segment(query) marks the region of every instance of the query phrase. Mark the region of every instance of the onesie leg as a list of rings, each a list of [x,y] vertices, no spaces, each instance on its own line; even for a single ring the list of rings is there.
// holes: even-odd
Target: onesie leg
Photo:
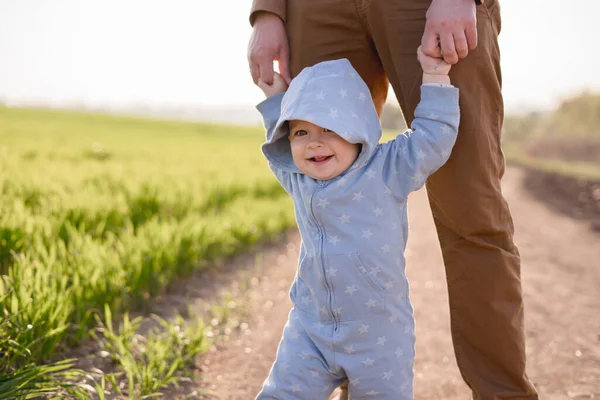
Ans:
[[[292,310],[284,330],[275,361],[261,391],[255,400],[326,400],[333,391],[337,387],[345,380],[331,371],[323,355],[308,335],[303,327],[295,316],[296,310]]]

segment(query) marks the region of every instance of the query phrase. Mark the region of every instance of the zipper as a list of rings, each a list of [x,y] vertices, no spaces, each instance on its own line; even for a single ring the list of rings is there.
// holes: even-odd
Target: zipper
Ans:
[[[313,201],[315,194],[325,186],[323,181],[318,181],[318,187],[313,193],[311,197],[310,206],[311,215],[318,229],[319,241],[320,260],[321,260],[322,271],[328,296],[328,309],[330,316],[334,322],[334,334],[338,331],[339,324],[336,316],[333,310],[332,304],[333,302],[332,286],[330,284],[328,280],[326,271],[325,267],[324,250],[324,233],[319,222],[315,216],[313,206]]]

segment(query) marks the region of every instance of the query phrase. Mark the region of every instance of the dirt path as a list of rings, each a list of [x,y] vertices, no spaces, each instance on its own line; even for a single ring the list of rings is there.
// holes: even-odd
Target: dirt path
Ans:
[[[524,186],[526,171],[509,167],[504,180],[504,190],[515,219],[516,240],[522,255],[522,270],[525,299],[529,374],[539,390],[541,399],[600,399],[600,234],[583,221],[574,220],[537,200]],[[286,242],[266,250],[264,257],[267,267],[261,274],[251,295],[252,320],[244,333],[216,347],[200,360],[203,380],[193,384],[200,391],[210,391],[204,398],[226,400],[252,400],[259,389],[269,370],[290,305],[287,292],[295,271],[298,237],[293,233]],[[469,393],[460,377],[454,358],[449,331],[448,302],[441,256],[425,193],[421,191],[411,196],[409,208],[411,228],[407,254],[408,273],[417,323],[417,357],[415,365],[415,399],[467,399]]]

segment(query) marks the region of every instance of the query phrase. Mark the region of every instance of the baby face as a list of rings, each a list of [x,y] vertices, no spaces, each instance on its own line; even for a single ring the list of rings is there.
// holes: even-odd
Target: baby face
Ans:
[[[358,157],[359,149],[359,145],[350,143],[332,131],[306,121],[296,120],[289,121],[290,132],[289,137],[291,150],[294,162],[301,172],[315,179],[322,180],[328,180],[334,178],[347,170]]]

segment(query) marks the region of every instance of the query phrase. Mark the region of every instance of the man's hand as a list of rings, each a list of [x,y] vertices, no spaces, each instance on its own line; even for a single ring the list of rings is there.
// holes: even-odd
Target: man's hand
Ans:
[[[443,57],[446,62],[450,64],[454,64],[458,62],[459,58],[463,58],[467,56],[469,50],[473,50],[477,45],[476,12],[476,6],[474,0],[433,0],[426,14],[427,21],[422,39],[422,47],[425,54],[431,57]]]
[[[248,47],[248,59],[251,73],[254,83],[258,85],[259,79],[270,85],[273,83],[273,63],[276,59],[279,63],[279,69],[285,81],[289,84],[291,80],[289,69],[289,46],[284,24],[282,20],[276,15],[268,12],[262,12],[256,17],[253,30]]]
[[[259,87],[264,93],[266,97],[270,97],[276,94],[285,92],[289,86],[284,79],[279,73],[273,71],[273,84],[268,84],[260,78],[257,83]]]

